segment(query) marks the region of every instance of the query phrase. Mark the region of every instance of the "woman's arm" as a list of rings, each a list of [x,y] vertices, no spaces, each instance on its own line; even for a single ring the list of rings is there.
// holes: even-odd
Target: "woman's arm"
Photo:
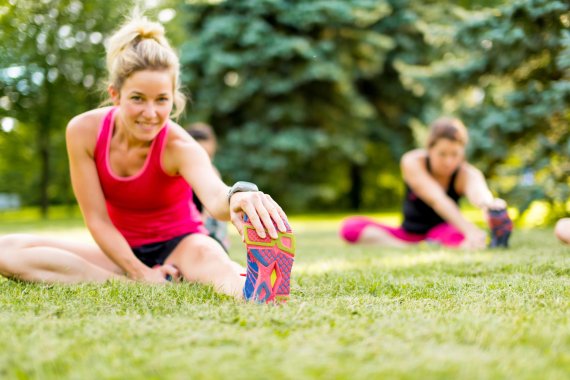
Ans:
[[[223,183],[217,174],[208,156],[202,147],[183,131],[180,131],[178,125],[171,129],[173,135],[169,139],[163,159],[164,169],[172,173],[180,173],[191,186],[205,207],[214,218],[221,220],[231,220],[243,237],[243,213],[247,214],[252,224],[260,236],[265,237],[265,229],[273,239],[278,237],[273,220],[280,232],[285,232],[286,228],[283,222],[286,216],[282,209],[267,195],[261,192],[237,192],[228,200],[229,187]]]
[[[138,260],[130,248],[126,240],[114,226],[108,215],[104,197],[98,177],[93,155],[93,149],[97,136],[97,128],[92,127],[98,125],[99,119],[95,114],[83,114],[71,120],[67,127],[66,134],[66,142],[70,166],[71,183],[87,227],[95,240],[103,252],[125,271],[130,278],[154,282],[165,282],[164,278],[159,272],[148,267]]]
[[[485,179],[481,171],[471,165],[466,163],[464,166],[465,177],[464,188],[464,193],[471,204],[485,211],[489,209],[506,209],[506,203],[504,200],[494,197],[488,187]]]
[[[484,247],[486,237],[485,233],[468,220],[462,215],[458,206],[447,194],[441,186],[430,174],[427,170],[425,163],[425,151],[421,150],[415,150],[405,154],[401,160],[401,169],[404,180],[415,194],[445,220],[459,229],[466,237],[469,246],[476,247]]]

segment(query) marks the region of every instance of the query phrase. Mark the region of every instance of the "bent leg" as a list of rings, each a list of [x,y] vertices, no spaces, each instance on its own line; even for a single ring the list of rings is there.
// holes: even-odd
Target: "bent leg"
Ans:
[[[358,243],[363,244],[369,244],[390,247],[405,247],[423,240],[422,236],[407,233],[400,228],[395,228],[378,223],[369,218],[363,217],[351,217],[344,220],[341,227],[340,232],[341,237],[348,242],[354,244]]]
[[[555,236],[562,242],[566,244],[570,244],[570,218],[564,218],[559,220],[556,224],[555,229]]]
[[[111,261],[97,246],[86,244],[62,241],[55,239],[23,234],[0,236],[0,274],[6,277],[33,282],[64,283],[93,282],[102,282],[112,278],[123,278],[121,269]]]
[[[447,223],[442,223],[432,228],[426,235],[426,240],[436,242],[444,246],[449,247],[457,247],[461,245],[465,238],[461,231],[452,225]]]
[[[245,282],[245,269],[230,259],[220,244],[210,237],[202,234],[193,234],[184,238],[166,260],[164,264],[173,264],[178,268],[185,279],[192,282],[196,282],[204,284],[213,285],[216,291],[239,298],[243,298],[243,289]]]

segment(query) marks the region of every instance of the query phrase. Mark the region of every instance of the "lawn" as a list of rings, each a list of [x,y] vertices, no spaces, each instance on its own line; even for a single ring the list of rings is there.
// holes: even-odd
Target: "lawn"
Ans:
[[[7,379],[307,379],[446,379],[562,379],[570,377],[570,249],[555,242],[552,230],[518,230],[512,238],[510,250],[463,252],[424,246],[403,250],[347,246],[336,237],[340,216],[318,218],[298,217],[291,220],[297,235],[297,256],[293,274],[292,299],[284,306],[246,304],[214,293],[207,287],[189,284],[162,286],[114,283],[95,285],[65,286],[26,284],[0,279],[0,378]],[[49,222],[0,223],[0,233],[32,230],[73,239],[90,239],[78,218]],[[245,263],[244,250],[234,233],[230,255],[241,263]]]

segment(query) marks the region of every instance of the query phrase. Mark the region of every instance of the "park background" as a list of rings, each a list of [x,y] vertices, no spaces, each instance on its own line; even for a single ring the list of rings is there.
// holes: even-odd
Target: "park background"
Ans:
[[[179,124],[202,121],[212,124],[219,136],[220,150],[215,162],[227,184],[241,179],[255,182],[291,213],[324,212],[373,212],[398,210],[403,191],[398,162],[403,152],[423,144],[427,125],[441,114],[461,117],[470,130],[469,159],[486,174],[493,192],[510,203],[514,217],[536,206],[528,226],[547,224],[569,212],[570,132],[570,15],[567,1],[518,0],[448,1],[372,0],[336,1],[241,0],[237,1],[159,0],[111,2],[103,0],[2,0],[0,7],[0,183],[1,205],[31,207],[47,218],[50,206],[71,206],[76,203],[70,186],[64,136],[65,125],[73,116],[101,104],[105,98],[106,78],[104,60],[106,39],[122,22],[136,3],[153,19],[163,21],[170,39],[180,55],[183,87],[191,99]]]
[[[570,57],[570,7],[566,1],[524,0],[506,1],[306,0],[144,1],[148,15],[163,22],[182,60],[182,81],[192,100],[180,121],[182,125],[198,120],[213,124],[222,146],[215,162],[227,183],[251,179],[285,206],[298,239],[289,302],[279,307],[243,303],[215,293],[210,287],[187,283],[171,286],[123,283],[64,285],[23,283],[0,278],[0,379],[15,379],[568,379],[570,372],[570,258],[567,247],[557,242],[549,223],[568,212]],[[0,233],[25,232],[80,241],[92,240],[82,221],[70,187],[64,139],[65,126],[72,117],[102,103],[105,84],[104,41],[131,10],[134,1],[0,0]],[[348,213],[365,213],[396,225],[403,188],[397,162],[404,151],[422,145],[428,123],[444,113],[462,118],[470,130],[469,160],[486,173],[494,193],[508,200],[517,224],[509,249],[464,252],[423,244],[406,249],[346,245],[338,237],[338,224]],[[233,228],[229,256],[244,265],[244,248]],[[467,217],[485,228],[482,213],[462,205]]]

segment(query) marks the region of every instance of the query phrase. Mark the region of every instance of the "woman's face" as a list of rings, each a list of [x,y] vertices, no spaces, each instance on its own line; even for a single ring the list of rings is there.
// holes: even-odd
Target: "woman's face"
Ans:
[[[464,145],[459,142],[453,141],[442,137],[441,139],[437,140],[433,146],[428,149],[428,153],[432,174],[439,176],[451,176],[464,160],[465,150]]]
[[[115,105],[120,106],[117,115],[120,126],[131,139],[143,141],[152,141],[166,123],[173,108],[173,80],[172,75],[168,70],[160,71],[153,71],[145,70],[135,72],[125,80],[119,93],[111,87],[109,91]]]

